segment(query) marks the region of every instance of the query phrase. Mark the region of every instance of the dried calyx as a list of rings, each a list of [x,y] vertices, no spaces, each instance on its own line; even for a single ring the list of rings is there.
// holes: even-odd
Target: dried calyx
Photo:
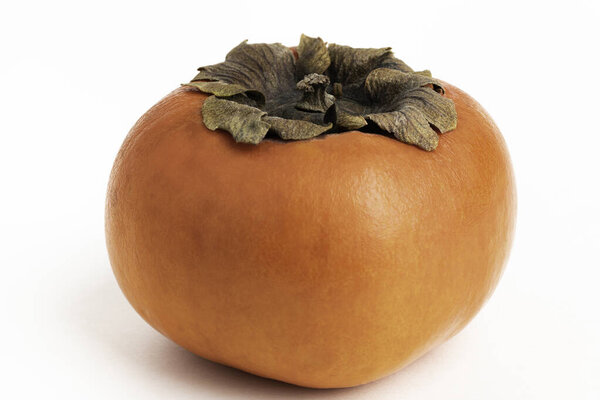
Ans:
[[[248,44],[244,41],[230,52],[223,63],[199,68],[199,74],[187,85],[213,95],[205,100],[202,110],[204,123],[210,130],[223,129],[229,132],[237,142],[259,144],[270,131],[285,140],[309,139],[325,133],[336,133],[351,130],[392,135],[399,140],[429,151],[434,150],[438,143],[438,135],[456,128],[457,118],[454,103],[443,95],[444,90],[440,82],[432,78],[429,71],[415,72],[403,62],[393,56],[390,48],[372,49],[359,49],[333,44],[327,45],[319,38],[312,38],[302,35],[297,51],[297,60],[291,49],[279,44]]]

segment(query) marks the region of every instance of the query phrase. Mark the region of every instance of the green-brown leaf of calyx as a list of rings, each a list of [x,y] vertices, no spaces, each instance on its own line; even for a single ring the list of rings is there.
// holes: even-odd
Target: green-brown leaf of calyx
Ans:
[[[235,84],[229,84],[217,81],[194,81],[184,85],[187,86],[196,88],[206,93],[210,93],[220,97],[231,97],[239,95],[245,95],[249,100],[253,100],[257,105],[261,106],[265,104],[265,97],[260,91],[248,89],[242,86]]]
[[[287,140],[302,140],[314,138],[326,132],[332,128],[334,124],[330,123],[324,126],[318,125],[307,121],[297,120],[290,120],[282,118],[265,116],[264,120],[269,124],[271,129],[282,139]]]
[[[302,35],[295,60],[291,50],[280,44],[249,44],[245,41],[229,52],[224,62],[201,68],[195,78],[187,85],[212,95],[206,99],[202,111],[205,125],[211,130],[226,129],[237,142],[259,144],[270,131],[284,140],[306,140],[325,134],[350,130],[371,131],[376,127],[383,133],[391,135],[401,141],[428,151],[434,150],[439,142],[438,133],[444,133],[456,128],[457,116],[453,101],[445,96],[443,85],[427,70],[416,72],[393,55],[390,48],[370,49],[359,49],[333,44],[328,45],[321,39]]]
[[[302,80],[305,76],[314,73],[323,74],[331,64],[329,53],[325,44],[321,38],[314,39],[302,34],[301,37],[300,42],[297,48],[298,58],[296,62],[296,78],[298,81]]]
[[[258,144],[266,135],[270,127],[270,125],[261,119],[266,113],[257,108],[241,104],[214,96],[210,96],[205,100],[202,110],[204,123],[210,130],[223,129],[231,133],[236,142]]]

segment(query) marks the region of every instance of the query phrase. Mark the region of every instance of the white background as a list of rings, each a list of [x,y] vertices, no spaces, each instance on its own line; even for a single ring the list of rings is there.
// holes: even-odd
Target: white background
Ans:
[[[302,1],[270,5],[256,1],[238,2],[222,0],[207,2],[90,2],[40,1],[2,2],[0,9],[0,370],[0,397],[6,399],[223,399],[233,398],[378,399],[600,399],[600,169],[599,6],[597,1],[539,2],[418,2],[351,2]],[[112,162],[127,131],[141,114],[163,96],[194,75],[196,67],[222,61],[227,51],[243,40],[297,44],[301,32],[333,42],[360,47],[393,47],[397,55],[416,69],[430,68],[436,76],[463,88],[482,103],[503,131],[512,155],[518,185],[519,207],[516,237],[509,263],[496,293],[472,323],[456,337],[397,374],[366,386],[343,390],[309,390],[256,377],[206,361],[183,350],[145,324],[124,299],[111,273],[104,242],[103,219],[105,190]]]

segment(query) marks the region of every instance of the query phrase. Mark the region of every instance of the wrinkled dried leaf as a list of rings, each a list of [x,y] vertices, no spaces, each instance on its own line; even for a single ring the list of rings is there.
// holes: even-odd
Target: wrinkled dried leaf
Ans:
[[[451,99],[442,96],[429,88],[416,88],[406,93],[398,103],[398,107],[401,109],[407,106],[411,106],[420,110],[430,124],[434,126],[442,133],[450,131],[456,128],[457,124],[457,115],[454,103]]]
[[[313,73],[322,74],[326,71],[330,64],[330,58],[324,41],[320,38],[312,38],[302,34],[301,36],[300,43],[297,48],[298,58],[296,61],[296,79],[301,80],[306,75]]]
[[[269,124],[271,129],[280,137],[285,140],[300,140],[313,138],[322,134],[329,130],[333,127],[333,124],[324,125],[318,125],[307,121],[297,120],[293,120],[275,117],[266,116],[262,118]]]
[[[345,129],[350,130],[356,130],[362,128],[368,124],[364,117],[355,115],[347,114],[342,112],[338,114],[338,117],[336,121],[339,126]]]
[[[394,135],[398,139],[403,142],[415,145],[418,147],[427,151],[431,151],[435,149],[439,141],[438,135],[430,126],[426,118],[418,109],[411,105],[407,105],[400,110],[386,113],[374,114],[369,114],[365,118],[372,121],[383,130]]]
[[[213,94],[219,97],[231,97],[240,94],[244,94],[258,103],[258,105],[264,105],[265,101],[264,95],[259,91],[248,89],[240,85],[227,83],[216,81],[193,81],[184,85],[196,88],[204,92]]]
[[[331,82],[340,82],[343,84],[358,83],[362,83],[371,70],[378,68],[387,68],[399,70],[405,72],[412,72],[413,70],[402,61],[393,56],[393,53],[389,47],[376,49],[370,48],[354,48],[347,46],[331,44],[328,47],[331,63],[329,70],[329,75],[336,78]]]
[[[348,113],[340,109],[339,105],[333,104],[327,111],[325,115],[325,121],[333,122],[334,126],[341,130],[357,130],[367,125],[367,122],[364,117]]]
[[[248,44],[244,41],[228,53],[225,62],[209,66],[199,68],[199,72],[192,81],[207,80],[216,80],[232,84],[236,84],[251,89],[260,91],[267,98],[277,98],[282,92],[292,90],[296,84],[295,73],[295,62],[292,50],[278,43],[274,44]]]
[[[436,86],[441,86],[438,81],[430,77],[424,75],[413,73],[407,73],[397,70],[386,68],[378,68],[369,73],[365,82],[365,89],[370,98],[375,101],[381,103],[385,102],[392,103],[396,98],[409,90],[429,85]]]
[[[370,49],[356,48],[334,44],[330,44],[328,48],[331,64],[329,68],[329,75],[335,78],[334,82],[339,82],[343,84],[362,83],[370,71],[377,68],[392,56],[391,48]]]
[[[236,142],[258,144],[265,136],[269,129],[269,124],[263,121],[262,118],[267,113],[259,109],[232,101],[218,98],[214,95],[207,98],[204,102],[202,109],[203,121],[207,128],[212,130],[223,129],[231,133]]]
[[[430,70],[424,70],[422,71],[417,71],[413,73],[421,75],[432,78],[432,74]]]

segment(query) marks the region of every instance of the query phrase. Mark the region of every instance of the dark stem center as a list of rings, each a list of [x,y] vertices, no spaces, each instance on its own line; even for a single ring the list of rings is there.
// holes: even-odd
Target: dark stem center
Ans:
[[[314,112],[326,112],[329,107],[334,103],[335,99],[332,95],[326,92],[326,90],[331,80],[327,76],[315,73],[310,73],[312,74],[305,75],[304,78],[297,83],[296,88],[304,93],[302,100],[297,103],[295,107],[300,110]]]

